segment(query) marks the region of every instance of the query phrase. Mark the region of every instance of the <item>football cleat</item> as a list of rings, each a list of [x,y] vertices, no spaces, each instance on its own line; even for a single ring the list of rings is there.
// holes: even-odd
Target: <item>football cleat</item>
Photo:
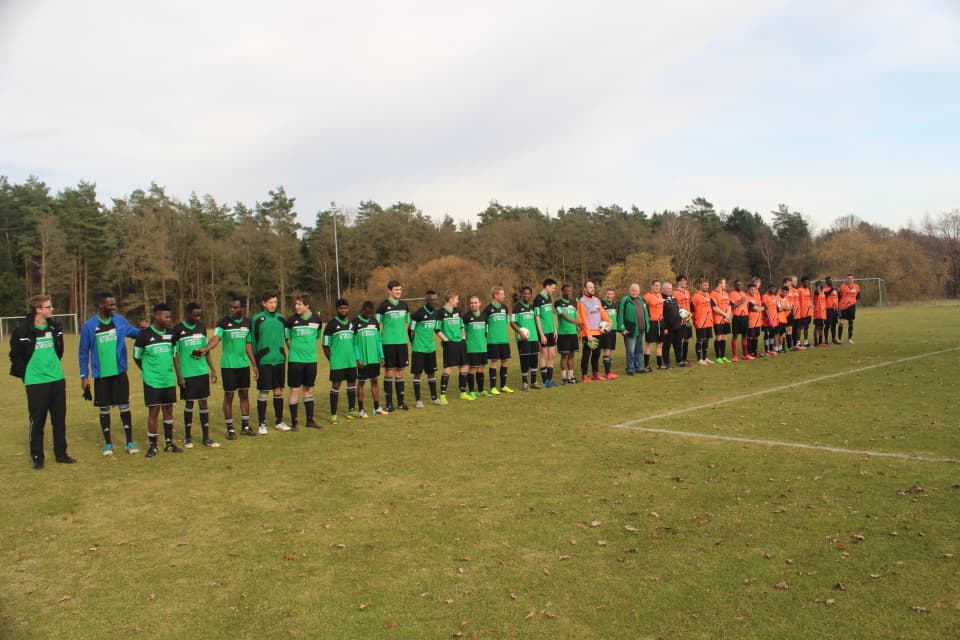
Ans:
[[[172,442],[167,442],[164,448],[164,451],[170,453],[182,453],[182,449],[176,445]]]
[[[113,445],[110,443],[104,444],[101,450],[102,456],[106,457],[108,456],[112,456],[114,453]]]
[[[203,446],[211,448],[220,448],[220,444],[217,442],[211,439],[207,438],[202,441]]]
[[[139,450],[133,442],[129,442],[124,446],[127,453],[131,455],[139,453]]]

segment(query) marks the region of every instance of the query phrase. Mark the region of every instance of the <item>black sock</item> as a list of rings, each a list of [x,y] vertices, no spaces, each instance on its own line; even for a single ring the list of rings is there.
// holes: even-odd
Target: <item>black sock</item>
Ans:
[[[199,409],[199,417],[202,433],[202,440],[209,440],[209,413],[208,409]]]
[[[545,382],[551,378],[550,374],[552,369],[548,367],[542,367],[540,370],[542,380]]]
[[[133,443],[132,428],[132,416],[129,409],[121,409],[120,416],[123,427],[126,440],[127,443]]]
[[[553,381],[553,377],[554,367],[550,366],[552,367],[546,367],[545,370],[545,374],[543,377],[544,381],[548,380]]]
[[[158,435],[156,434],[152,434],[148,433],[148,438],[149,446],[155,448],[157,447]]]
[[[663,357],[662,355],[658,355],[656,358],[658,367],[662,367],[663,365]]]
[[[348,411],[354,411],[356,406],[356,396],[357,398],[356,385],[347,387],[348,405]]]
[[[330,415],[336,415],[337,411],[339,393],[338,389],[331,389],[329,393]]]
[[[394,378],[390,377],[384,377],[383,389],[385,396],[385,403],[387,407],[393,407],[393,396]]]
[[[250,427],[249,426],[249,416],[241,416],[241,427],[245,429]]]
[[[193,401],[185,401],[185,407],[183,413],[184,435],[185,438],[190,438],[192,434],[193,410]]]
[[[612,368],[612,357],[608,355],[603,356],[603,360],[604,374],[609,375]]]
[[[229,419],[225,419],[225,424],[226,430],[228,433],[234,431],[234,425],[233,420],[234,419],[230,418]]]
[[[100,424],[104,439],[104,444],[112,444],[111,434],[110,430],[111,424],[111,417],[109,412],[109,408],[105,411],[101,410],[99,417]]]
[[[498,385],[496,384],[497,378],[497,373],[495,368],[489,368],[488,370],[490,385],[491,389],[493,389]]]
[[[308,423],[312,423],[314,420],[314,401],[312,396],[303,398],[306,419]]]
[[[262,400],[258,398],[257,403],[258,424],[265,424],[266,419],[267,405],[266,400]]]
[[[485,381],[484,374],[482,370],[478,370],[475,374],[476,387],[478,392],[483,392],[484,390]]]
[[[298,402],[289,402],[289,413],[291,422],[290,426],[295,427],[298,423]]]
[[[164,439],[167,444],[171,444],[173,440],[173,420],[163,420]]]
[[[422,398],[421,397],[421,381],[419,375],[413,379],[412,385],[413,383],[413,389],[415,397],[415,401],[420,402]]]
[[[682,358],[685,362],[688,358],[689,346],[689,341],[684,341],[682,344]]]
[[[854,334],[854,324],[852,320],[848,322],[848,339],[852,339]]]
[[[274,396],[273,402],[273,406],[275,415],[275,423],[277,424],[281,423],[283,419],[284,407],[285,402],[282,396]]]
[[[428,377],[428,384],[430,392],[430,396],[432,400],[437,400],[437,382],[435,377]]]
[[[398,406],[404,405],[405,391],[405,380],[398,378],[395,381],[395,386]]]
[[[450,376],[446,373],[442,373],[441,377],[440,388],[440,393],[445,395],[448,385]]]
[[[463,393],[467,391],[468,378],[468,374],[464,373],[460,373],[458,377],[458,387],[460,392]]]
[[[591,357],[591,349],[584,342],[583,346],[583,350],[581,356],[581,360],[580,367],[582,376],[586,377],[588,373],[588,367],[589,361]]]
[[[536,384],[537,380],[537,362],[535,354],[529,354],[529,380],[531,384]]]
[[[475,387],[475,376],[468,373],[466,377],[467,392],[473,392]]]
[[[644,367],[648,369],[649,365],[650,358],[649,354],[644,354]]]
[[[508,370],[507,366],[501,365],[499,373],[500,373],[500,388],[507,387],[507,382]],[[490,384],[493,384],[492,380]]]

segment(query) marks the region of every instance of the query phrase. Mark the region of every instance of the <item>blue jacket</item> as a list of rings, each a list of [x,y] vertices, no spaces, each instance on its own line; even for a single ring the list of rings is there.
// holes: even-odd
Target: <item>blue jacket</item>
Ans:
[[[100,378],[100,367],[98,351],[96,347],[96,329],[99,323],[98,315],[94,315],[84,323],[81,330],[79,348],[79,368],[81,378],[88,378],[92,368],[92,378]],[[117,349],[117,358],[118,372],[122,373],[127,371],[128,365],[127,351],[125,338],[135,339],[139,334],[140,330],[128,322],[123,316],[115,314],[112,317],[113,323],[118,334]]]

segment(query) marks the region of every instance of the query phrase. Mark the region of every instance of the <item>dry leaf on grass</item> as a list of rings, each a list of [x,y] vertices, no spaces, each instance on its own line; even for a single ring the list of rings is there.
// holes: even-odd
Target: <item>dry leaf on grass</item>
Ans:
[[[777,583],[775,586],[776,589],[781,590],[785,590],[789,588],[789,585],[784,581]]]

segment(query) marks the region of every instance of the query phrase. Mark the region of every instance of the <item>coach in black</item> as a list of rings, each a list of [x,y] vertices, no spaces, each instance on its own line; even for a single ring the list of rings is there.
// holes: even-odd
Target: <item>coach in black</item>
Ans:
[[[65,431],[66,399],[65,381],[61,363],[64,347],[62,327],[51,319],[53,312],[51,298],[46,295],[34,295],[28,302],[30,310],[22,322],[12,334],[10,347],[11,375],[22,379],[25,385],[28,405],[30,450],[34,470],[44,469],[44,429],[48,413],[52,424],[55,457],[57,462],[70,464],[77,461],[68,455]]]

